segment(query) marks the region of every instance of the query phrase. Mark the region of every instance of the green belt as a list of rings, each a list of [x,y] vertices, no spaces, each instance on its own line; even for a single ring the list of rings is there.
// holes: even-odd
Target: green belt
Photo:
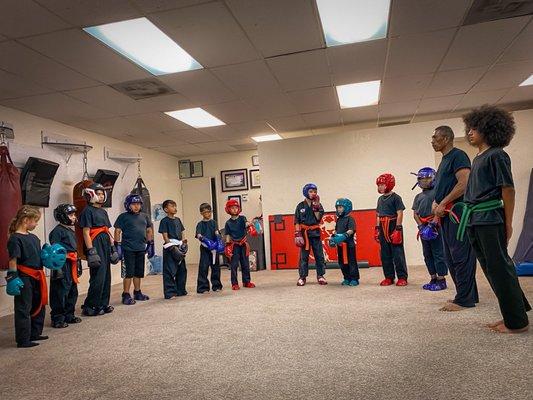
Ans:
[[[471,217],[473,212],[486,212],[505,207],[504,206],[503,200],[491,200],[480,203],[475,205],[472,205],[462,202],[455,203],[449,213],[451,220],[455,223],[459,225],[456,237],[458,240],[463,241],[467,225]],[[457,206],[461,207],[462,212],[460,220],[457,219],[456,214],[451,212]]]

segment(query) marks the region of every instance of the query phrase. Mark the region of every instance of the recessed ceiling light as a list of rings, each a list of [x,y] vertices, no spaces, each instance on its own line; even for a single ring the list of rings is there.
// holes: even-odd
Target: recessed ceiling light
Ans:
[[[189,54],[145,17],[140,18],[84,28],[86,32],[156,76],[161,75],[204,68],[196,61]]]
[[[280,140],[283,138],[278,134],[268,134],[270,135],[255,136],[250,138],[252,139],[256,142],[260,142],[271,141]]]
[[[336,86],[336,88],[341,108],[349,108],[373,105],[377,104],[378,102],[380,86],[380,80],[372,81]]]
[[[352,43],[381,39],[386,37],[390,5],[390,0],[316,0],[317,6],[322,24],[325,40],[328,47]]]
[[[522,82],[519,86],[524,86],[533,85],[533,74],[528,77],[530,78],[528,78]]]
[[[192,108],[190,109],[178,110],[174,111],[164,112],[169,116],[179,120],[195,128],[201,128],[225,125],[225,123],[201,108]]]

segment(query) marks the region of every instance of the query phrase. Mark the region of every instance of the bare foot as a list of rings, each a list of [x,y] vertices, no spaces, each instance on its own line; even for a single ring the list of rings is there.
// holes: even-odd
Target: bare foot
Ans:
[[[529,327],[529,325],[519,329],[511,329],[507,328],[503,323],[501,324],[491,328],[493,331],[498,333],[513,334],[524,333],[528,331]]]
[[[503,320],[500,320],[490,323],[485,324],[485,326],[489,328],[493,328],[504,323],[504,321]]]
[[[466,308],[454,303],[450,303],[448,302],[442,307],[438,310],[441,311],[452,312],[465,310]]]
[[[449,299],[445,302],[449,303],[453,303],[454,301],[454,299]]]

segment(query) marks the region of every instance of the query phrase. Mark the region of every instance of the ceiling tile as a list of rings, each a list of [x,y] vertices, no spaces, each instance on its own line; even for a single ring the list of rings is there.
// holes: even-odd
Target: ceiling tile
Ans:
[[[439,97],[424,99],[422,99],[419,105],[416,115],[428,114],[433,113],[447,113],[452,111],[462,99],[464,95],[453,95],[451,96]]]
[[[498,90],[493,90],[481,92],[470,92],[465,95],[461,101],[456,107],[455,110],[464,110],[473,108],[478,107],[484,104],[494,104],[508,93],[510,89],[500,89]]]
[[[305,129],[307,128],[307,124],[299,114],[298,115],[294,115],[286,117],[267,119],[268,123],[273,126],[278,133],[282,132],[286,132],[298,130]]]
[[[341,112],[338,110],[331,111],[325,111],[312,113],[302,114],[302,118],[304,119],[307,124],[307,127],[311,129],[318,128],[326,126],[340,126],[342,123],[341,116]]]
[[[150,15],[151,20],[182,47],[201,64],[205,67],[210,67],[238,63],[258,59],[259,56],[246,36],[225,5],[220,2],[214,2]]]
[[[271,0],[267,1],[261,0],[227,0],[226,2],[237,19],[246,32],[257,49],[266,57],[299,52],[323,47],[323,40],[314,8],[314,2],[306,0]]]
[[[221,142],[212,142],[208,143],[201,143],[197,145],[199,148],[205,152],[205,154],[216,153],[217,153],[233,152],[237,150],[233,147],[225,143]]]
[[[533,59],[533,53],[531,50],[533,47],[533,23],[530,22],[526,28],[520,33],[516,39],[512,44],[505,52],[503,56],[498,62],[506,63],[512,61],[530,60]]]
[[[200,143],[211,142],[215,140],[212,136],[195,129],[186,129],[188,130],[171,131],[163,132],[168,136],[180,141],[185,142],[189,144],[195,144]]]
[[[267,125],[266,121],[254,121],[250,122],[242,122],[231,124],[231,127],[237,131],[249,137],[255,135],[262,135],[275,133],[272,128]]]
[[[262,92],[250,98],[246,98],[244,101],[252,107],[253,107],[259,118],[265,119],[279,117],[284,117],[297,114],[297,109],[290,101],[286,95],[280,92],[276,94],[270,94],[264,95]]]
[[[463,94],[469,91],[483,75],[487,67],[482,67],[480,68],[473,68],[461,70],[448,71],[436,73],[432,82],[426,91],[424,96],[425,98],[446,96],[456,94]]]
[[[406,101],[420,99],[423,95],[425,91],[432,79],[433,74],[423,74],[421,75],[408,76],[393,78],[387,78],[382,82],[380,96],[380,104]]]
[[[146,112],[158,112],[172,111],[176,110],[185,109],[198,106],[197,103],[192,102],[180,94],[169,94],[143,99],[135,100],[144,110]]]
[[[460,28],[442,64],[439,69],[441,71],[466,68],[486,65],[494,62],[501,52],[507,47],[528,21],[530,17],[520,17],[516,18],[505,19],[464,26]]]
[[[238,130],[234,127],[227,125],[212,127],[204,128],[197,129],[211,137],[215,140],[241,140],[248,137],[247,133],[244,133]]]
[[[416,112],[419,100],[413,100],[415,101],[410,101],[398,103],[380,104],[379,107],[379,120],[381,121],[386,119],[395,118],[401,118],[410,119]]]
[[[175,156],[180,157],[191,155],[196,155],[202,153],[201,149],[195,145],[187,144],[183,145],[167,146],[153,148],[154,150],[171,155]]]
[[[341,110],[341,114],[343,122],[343,124],[347,124],[366,121],[377,121],[378,115],[378,105],[373,105],[371,106],[361,107],[345,109]]]
[[[290,139],[302,137],[313,136],[313,131],[311,130],[300,130],[302,131],[287,132],[279,134],[285,139]]]
[[[156,148],[164,146],[168,146],[179,145],[179,140],[176,140],[162,133],[153,132],[151,133],[146,133],[135,135],[126,135],[128,139],[124,141],[130,143],[149,148]]]
[[[331,86],[331,82],[325,50],[321,49],[306,52],[271,58],[267,60],[267,63],[277,79],[281,87],[286,91],[301,90],[311,88],[327,86]]]
[[[300,113],[310,113],[320,111],[339,110],[335,89],[331,87],[327,87],[325,88],[318,88],[301,91],[290,92],[287,95],[296,107]]]
[[[497,64],[490,69],[476,85],[472,90],[474,92],[516,87],[533,73],[533,60],[528,61],[513,62],[506,64]]]
[[[390,46],[386,72],[387,77],[422,74],[436,71],[452,39],[456,29],[445,30],[413,35],[406,35],[390,39]]]
[[[528,86],[518,87],[511,90],[501,99],[498,102],[498,104],[527,103],[531,104],[531,108],[533,108],[533,84]]]
[[[203,107],[204,109],[227,124],[239,122],[250,121],[257,119],[257,114],[252,107],[248,105],[241,101],[232,101],[223,103],[208,105]]]
[[[21,97],[42,94],[51,92],[53,90],[41,87],[37,84],[13,74],[0,70],[0,99],[16,98]]]
[[[63,92],[67,95],[75,98],[91,105],[97,108],[101,108],[114,115],[119,116],[144,113],[147,112],[140,103],[117,91],[108,86],[99,86]]]
[[[187,7],[204,3],[214,1],[212,0],[133,0],[134,3],[143,11],[147,13],[157,12],[167,10],[179,8]]]

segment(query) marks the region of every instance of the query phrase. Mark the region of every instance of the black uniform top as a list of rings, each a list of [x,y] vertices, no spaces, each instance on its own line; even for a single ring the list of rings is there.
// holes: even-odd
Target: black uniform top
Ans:
[[[167,216],[161,220],[158,232],[161,233],[167,233],[169,239],[173,239],[182,240],[182,233],[185,229],[179,217],[171,218]]]
[[[247,220],[245,216],[240,215],[235,219],[230,218],[225,225],[225,235],[230,235],[231,239],[236,241],[240,240],[246,236],[246,224]]]
[[[202,220],[197,223],[196,230],[196,236],[201,235],[211,240],[216,240],[216,231],[218,231],[218,227],[216,221],[212,219],[206,221]]]
[[[76,238],[74,230],[59,224],[50,232],[49,237],[50,244],[59,243],[65,248],[67,252],[77,252],[77,245]]]
[[[336,222],[335,231],[340,234],[345,233],[349,230],[351,230],[355,233],[356,228],[356,224],[354,218],[349,215],[341,217],[338,217]],[[350,248],[356,245],[352,239],[355,234],[350,234],[347,243]]]
[[[105,226],[109,228],[111,224],[106,210],[100,207],[95,207],[91,205],[87,205],[83,210],[80,215],[79,220],[79,226],[83,228],[90,228],[101,227]]]
[[[378,198],[377,205],[377,212],[378,216],[383,217],[383,216],[396,217],[397,215],[397,211],[405,209],[402,199],[397,193],[392,192],[391,194],[387,195],[382,195]]]
[[[128,251],[144,251],[146,247],[146,234],[147,228],[153,227],[148,215],[144,213],[135,213],[125,212],[120,214],[115,222],[114,227],[122,230],[122,238],[121,242],[124,249]]]
[[[490,148],[474,158],[464,198],[464,202],[475,205],[485,201],[502,199],[502,187],[514,186],[511,168],[511,161],[509,155],[501,148]],[[489,212],[473,212],[470,221],[469,225],[479,225],[500,224],[504,223],[504,212],[503,207]]]
[[[412,208],[416,214],[420,217],[427,217],[433,215],[432,210],[432,205],[435,198],[435,189],[423,189],[422,192],[418,193],[415,197]]]
[[[9,259],[17,258],[17,265],[21,265],[35,269],[42,270],[41,253],[41,244],[39,238],[35,235],[31,233],[25,234],[17,233],[10,234],[7,244]]]
[[[452,191],[453,187],[458,183],[455,175],[458,170],[466,168],[470,169],[471,165],[469,157],[464,151],[457,148],[453,148],[450,152],[444,155],[436,173],[435,180],[435,201],[439,203]],[[462,196],[454,201],[458,201],[457,202],[462,200]]]
[[[298,204],[295,210],[294,217],[294,224],[315,225],[320,224],[321,220],[323,216],[324,212],[322,205],[320,205],[319,214],[319,218],[317,219],[311,205],[305,200]],[[320,237],[320,229],[316,229],[308,231],[308,236],[315,237]]]

